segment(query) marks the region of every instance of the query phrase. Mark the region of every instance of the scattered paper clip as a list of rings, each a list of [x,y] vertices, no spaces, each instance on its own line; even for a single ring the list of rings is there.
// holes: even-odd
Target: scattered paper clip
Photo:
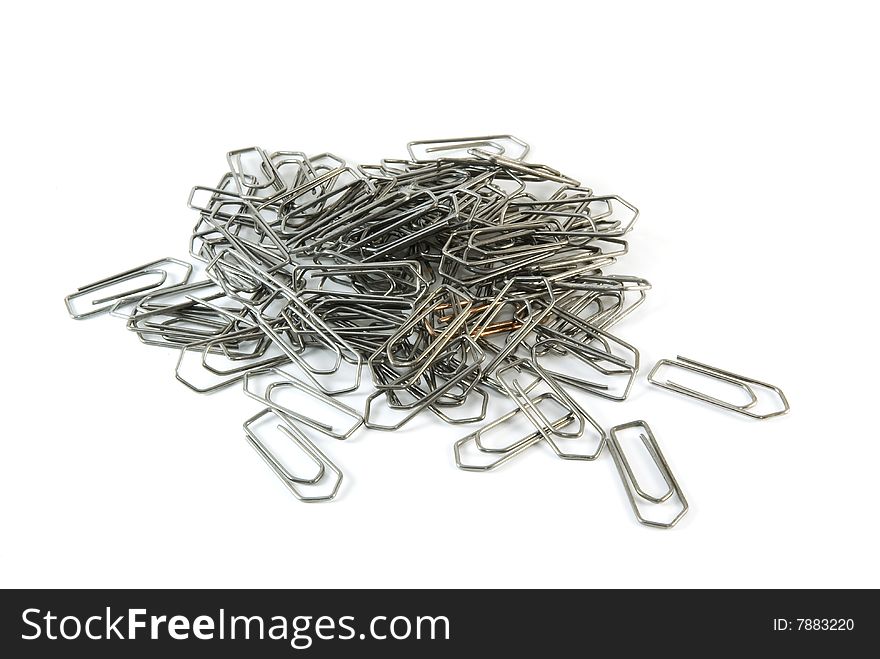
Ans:
[[[678,355],[677,360],[660,359],[649,374],[647,379],[650,383],[671,391],[703,401],[719,407],[737,412],[755,419],[766,419],[782,415],[789,411],[789,404],[785,395],[779,387],[683,357]],[[657,372],[664,367],[679,368],[742,388],[750,398],[749,403],[739,404],[731,403],[668,380],[664,381],[657,379]],[[776,394],[781,405],[780,409],[761,413],[751,410],[760,400],[754,388],[767,390]]]
[[[608,443],[614,462],[637,520],[644,525],[657,528],[671,528],[676,525],[689,509],[688,503],[663,454],[647,422],[637,420],[611,428]],[[667,486],[666,492],[658,496],[647,493],[640,485],[622,448],[619,436],[621,432],[631,428],[640,429],[639,437],[661,476]],[[639,505],[661,506],[674,498],[678,500],[680,510],[668,521],[658,521],[644,516]]]

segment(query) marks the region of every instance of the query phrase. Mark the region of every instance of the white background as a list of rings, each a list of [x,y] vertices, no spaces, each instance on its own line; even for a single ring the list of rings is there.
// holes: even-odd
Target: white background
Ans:
[[[707,3],[373,3],[151,3],[136,11],[121,3],[19,3],[4,10],[2,119],[4,342],[3,442],[0,457],[0,586],[480,587],[878,587],[876,519],[878,449],[876,313],[878,221],[877,17],[866,3],[739,2],[724,10]],[[644,307],[614,330],[641,349],[644,367],[629,402],[591,407],[605,427],[638,418],[648,419],[693,507],[678,527],[665,533],[636,525],[608,454],[595,463],[571,463],[538,449],[492,474],[457,471],[450,446],[465,431],[424,420],[397,434],[362,433],[347,443],[322,443],[347,474],[338,502],[304,506],[291,496],[244,440],[240,423],[259,409],[236,389],[201,397],[173,380],[175,353],[141,345],[118,319],[70,320],[61,299],[79,285],[162,256],[184,256],[195,215],[184,206],[191,185],[216,183],[225,167],[225,151],[247,146],[336,153],[357,162],[402,156],[407,140],[511,131],[532,144],[531,158],[577,177],[600,193],[618,193],[641,208],[641,217],[617,271],[642,275],[655,284]],[[680,353],[778,384],[789,394],[790,415],[753,422],[646,385],[647,366]]]

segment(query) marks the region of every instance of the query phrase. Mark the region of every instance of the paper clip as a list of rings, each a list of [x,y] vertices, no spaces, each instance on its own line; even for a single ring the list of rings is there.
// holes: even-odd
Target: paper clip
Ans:
[[[673,528],[688,510],[688,503],[657,443],[652,431],[645,421],[637,420],[611,428],[608,443],[614,462],[637,520],[644,525],[657,528]],[[667,491],[659,497],[648,494],[641,487],[620,444],[618,433],[629,428],[639,428],[643,431],[639,436],[667,486]],[[644,504],[659,505],[668,501],[674,496],[679,500],[681,509],[670,521],[665,522],[648,519],[642,513],[639,506],[639,500]]]
[[[111,276],[80,287],[73,293],[65,297],[65,304],[71,317],[79,320],[105,313],[122,302],[139,300],[148,291],[154,291],[168,284],[169,287],[187,283],[192,271],[192,265],[174,258],[167,257]],[[82,298],[133,280],[142,280],[129,289],[111,292],[91,301],[91,305],[96,308],[83,312],[76,312],[74,302]],[[172,265],[182,267],[182,273],[177,280],[169,282],[169,278],[173,273]]]
[[[677,393],[687,396],[757,419],[765,419],[786,414],[789,410],[789,404],[782,390],[776,386],[701,363],[678,355],[677,360],[660,359],[648,375],[648,379],[650,383]],[[665,366],[678,368],[694,372],[714,379],[741,387],[750,396],[750,402],[740,405],[725,401],[668,380],[662,382],[655,377],[658,370]],[[777,395],[782,405],[780,409],[771,412],[761,413],[756,412],[751,409],[758,403],[759,398],[752,386],[772,391]]]
[[[314,503],[332,500],[338,493],[343,477],[342,473],[328,457],[296,427],[272,408],[266,408],[246,421],[243,425],[248,441],[295,497],[306,503]],[[251,427],[267,414],[274,415],[279,422],[276,428],[297,445],[317,466],[317,472],[315,476],[307,478],[292,474]],[[332,485],[327,493],[310,495],[305,491],[310,487],[321,487],[325,489],[324,478],[332,479]]]

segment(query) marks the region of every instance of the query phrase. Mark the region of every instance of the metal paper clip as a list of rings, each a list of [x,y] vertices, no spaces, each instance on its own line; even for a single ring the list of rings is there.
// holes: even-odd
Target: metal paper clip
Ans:
[[[611,428],[608,443],[616,467],[624,486],[626,493],[637,519],[641,524],[657,528],[673,528],[688,510],[688,503],[660,449],[650,428],[646,422],[637,420]],[[621,446],[618,436],[620,432],[630,428],[639,428],[643,431],[639,436],[667,486],[667,491],[659,496],[650,495],[640,485]],[[680,511],[668,522],[647,519],[640,510],[640,504],[659,505],[671,500],[674,494],[680,504]]]
[[[154,291],[166,285],[175,286],[186,283],[192,271],[192,265],[173,258],[167,257],[79,287],[76,292],[65,297],[65,306],[73,319],[83,319],[105,313],[122,302],[139,300],[148,291]],[[102,296],[91,300],[91,310],[76,312],[74,303],[87,296],[100,295],[104,291]],[[109,292],[107,290],[127,282],[134,282],[133,288]],[[175,269],[171,266],[176,266],[176,281],[174,277]]]
[[[363,416],[357,411],[316,388],[310,386],[287,373],[278,367],[258,370],[248,370],[243,377],[243,385],[245,394],[270,407],[278,413],[289,419],[302,423],[331,437],[340,440],[348,439],[364,422]],[[336,430],[333,425],[317,420],[312,417],[282,405],[271,397],[273,393],[284,388],[290,388],[300,391],[354,419],[354,423],[343,430]],[[274,381],[267,385],[261,394],[251,388],[251,382],[254,378],[267,374],[275,377]]]
[[[247,440],[294,496],[301,501],[308,503],[322,502],[332,500],[338,493],[343,477],[342,472],[326,455],[297,428],[271,408],[266,408],[249,419],[243,425]],[[252,427],[266,415],[271,415],[278,423],[276,428],[303,451],[317,465],[317,474],[309,478],[295,475],[286,468],[275,453],[271,451]],[[308,490],[314,487],[329,490],[321,494],[308,494]]]
[[[782,390],[776,386],[701,363],[678,355],[677,360],[660,359],[648,375],[648,382],[668,390],[706,402],[757,419],[765,419],[786,414],[789,410],[789,404]],[[748,403],[737,405],[681,385],[669,380],[663,381],[656,379],[656,373],[664,366],[674,367],[690,371],[713,379],[732,384],[741,388],[746,392],[750,399]],[[760,413],[751,410],[758,402],[759,398],[753,387],[760,388],[774,392],[778,396],[781,408],[772,412]]]

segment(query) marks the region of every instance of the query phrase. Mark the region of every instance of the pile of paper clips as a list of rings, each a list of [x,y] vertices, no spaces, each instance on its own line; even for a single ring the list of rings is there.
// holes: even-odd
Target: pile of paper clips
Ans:
[[[227,154],[228,170],[215,187],[194,187],[188,205],[199,214],[190,242],[190,256],[204,264],[204,279],[191,281],[192,265],[169,257],[84,286],[65,300],[72,317],[83,318],[106,312],[124,318],[143,343],[180,350],[176,378],[196,392],[207,393],[238,383],[266,408],[243,424],[248,441],[298,499],[309,502],[330,500],[337,494],[343,475],[312,439],[313,431],[344,441],[362,427],[393,432],[425,412],[451,425],[482,422],[491,395],[511,400],[510,411],[453,443],[456,466],[469,471],[492,471],[541,443],[566,460],[596,460],[607,443],[640,522],[670,528],[689,506],[648,426],[640,421],[605,430],[572,395],[572,389],[621,402],[628,396],[639,368],[639,351],[608,331],[643,302],[650,283],[639,277],[604,273],[628,249],[625,237],[639,216],[636,208],[617,195],[599,195],[553,168],[525,162],[529,145],[509,135],[410,142],[409,157],[353,167],[329,153],[309,157],[299,152],[244,149]],[[650,380],[678,392],[761,418],[752,410],[765,384],[687,360],[659,363]],[[744,388],[753,402],[738,406],[654,377],[660,366],[684,367]],[[662,496],[649,495],[642,490],[622,449],[619,433],[634,427],[669,488]],[[312,475],[294,474],[271,448],[265,433],[279,431],[316,465]],[[282,393],[297,390],[351,420],[340,427],[317,419],[311,411],[284,405]],[[495,446],[485,437],[514,420],[527,420],[530,433]],[[676,514],[668,521],[648,520],[639,507],[677,499]],[[342,402],[340,397],[368,389],[361,410]],[[361,384],[365,366],[372,383]]]

